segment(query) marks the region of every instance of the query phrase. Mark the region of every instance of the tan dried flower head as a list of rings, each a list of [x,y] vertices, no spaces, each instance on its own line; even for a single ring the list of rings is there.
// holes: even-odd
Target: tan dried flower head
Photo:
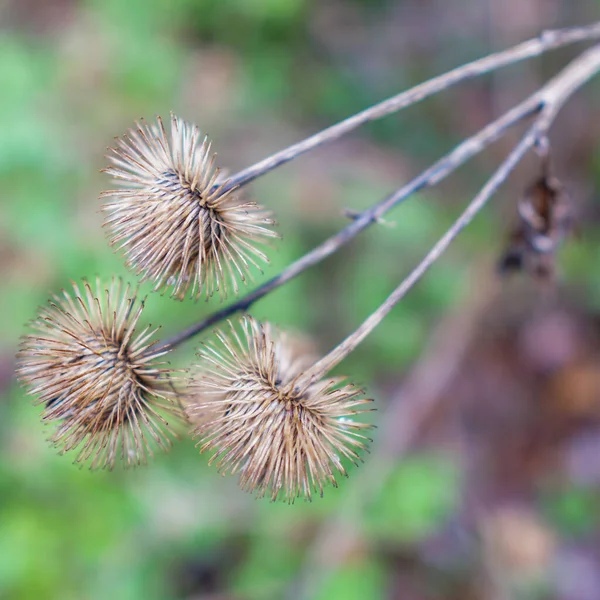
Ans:
[[[42,415],[44,421],[58,423],[50,441],[65,452],[73,449],[77,451],[76,464],[92,458],[90,468],[112,468],[119,458],[126,466],[141,464],[151,455],[153,444],[165,450],[171,445],[170,430],[166,417],[176,417],[180,412],[173,403],[174,393],[168,371],[156,359],[168,351],[153,349],[155,343],[150,341],[156,330],[147,327],[136,333],[135,328],[144,306],[128,286],[124,289],[120,280],[113,279],[108,289],[103,290],[98,281],[95,293],[86,281],[81,288],[73,282],[73,293],[64,292],[53,297],[31,324],[38,333],[24,337],[19,355],[17,373],[20,379],[29,386],[30,394],[38,396],[37,403],[45,405]]]
[[[322,495],[324,486],[328,482],[336,486],[336,472],[347,475],[341,460],[345,457],[357,465],[359,454],[369,440],[362,432],[371,426],[354,421],[355,415],[368,411],[362,406],[371,401],[362,397],[362,391],[353,385],[344,383],[344,378],[328,378],[309,385],[300,383],[301,374],[314,362],[314,357],[306,353],[294,339],[279,333],[269,325],[263,325],[248,317],[243,320],[240,333],[230,322],[231,338],[219,331],[217,344],[205,344],[199,353],[200,368],[192,373],[189,384],[189,403],[186,409],[189,420],[197,424],[193,433],[200,438],[201,451],[215,451],[210,460],[223,473],[240,473],[240,487],[261,497],[268,495],[273,501],[280,497],[289,502],[302,495],[310,500],[313,491]]]
[[[221,181],[207,137],[201,138],[199,128],[171,115],[170,139],[159,116],[155,125],[150,126],[143,121],[117,141],[118,147],[109,149],[108,159],[113,165],[103,171],[114,177],[121,189],[103,192],[100,196],[111,200],[102,206],[106,214],[105,225],[109,228],[111,244],[124,251],[128,263],[143,280],[153,281],[156,291],[172,286],[172,296],[182,299],[188,294],[197,299],[203,292],[208,297],[218,291],[222,299],[226,297],[229,285],[238,293],[238,278],[244,282],[251,277],[251,267],[260,268],[260,261],[268,262],[267,256],[256,246],[278,235],[265,226],[273,224],[268,212],[253,202],[241,200],[232,190],[225,191],[226,181]]]

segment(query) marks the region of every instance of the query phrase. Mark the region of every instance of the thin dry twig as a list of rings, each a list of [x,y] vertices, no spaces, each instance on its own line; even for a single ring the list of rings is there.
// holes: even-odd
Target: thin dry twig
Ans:
[[[572,28],[545,31],[538,36],[506,50],[494,53],[456,68],[444,74],[435,77],[414,87],[370,107],[312,136],[278,152],[233,175],[225,186],[225,190],[242,186],[273,169],[284,164],[317,147],[337,139],[368,122],[380,119],[429,97],[465,80],[479,76],[526,59],[535,57],[553,49],[578,42],[600,38],[600,22],[588,25]]]
[[[281,273],[231,305],[219,310],[162,343],[164,347],[174,347],[184,342],[218,322],[240,311],[245,311],[258,300],[332,254],[373,223],[378,221],[384,214],[419,190],[436,185],[470,159],[499,138],[513,125],[540,111],[541,115],[522,149],[524,153],[547,128],[567,96],[563,97],[563,91],[568,89],[568,96],[580,85],[594,74],[587,66],[593,49],[585,52],[545,86],[476,134],[460,143],[457,147],[400,189],[359,215],[343,229],[290,265]],[[576,79],[582,76],[586,78],[582,82]]]

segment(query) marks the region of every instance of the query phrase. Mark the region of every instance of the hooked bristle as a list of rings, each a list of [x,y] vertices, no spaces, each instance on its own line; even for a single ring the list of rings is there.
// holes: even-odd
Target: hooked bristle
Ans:
[[[103,170],[116,180],[121,188],[103,192],[100,197],[111,199],[103,207],[111,245],[123,250],[128,264],[143,280],[153,282],[155,291],[171,289],[171,296],[182,299],[188,294],[197,300],[203,293],[209,298],[217,291],[223,300],[231,287],[238,294],[238,282],[252,280],[252,269],[261,270],[260,263],[268,262],[266,255],[257,246],[278,235],[267,227],[274,224],[269,212],[253,202],[241,200],[221,177],[207,137],[202,138],[199,128],[171,115],[170,141],[160,116],[152,127],[142,121],[125,136],[117,139],[117,145],[107,157],[113,165]]]
[[[47,307],[43,307],[31,326],[38,332],[24,337],[18,357],[17,375],[29,388],[29,393],[38,397],[36,403],[44,405],[42,420],[58,424],[50,441],[63,452],[76,450],[76,463],[91,461],[90,468],[112,468],[119,458],[126,466],[143,464],[153,454],[152,445],[167,451],[171,444],[171,430],[166,418],[183,416],[172,400],[175,394],[170,369],[163,368],[164,362],[155,360],[169,351],[154,349],[155,342],[150,341],[156,331],[149,326],[136,333],[135,328],[143,309],[143,301],[139,301],[128,285],[124,290],[120,280],[113,279],[106,290],[96,283],[96,292],[85,280],[82,289],[73,282],[73,294],[66,291],[52,297]]]
[[[299,383],[301,376],[315,361],[315,357],[304,349],[299,341],[280,333],[268,324],[264,325],[246,316],[240,332],[230,322],[230,336],[218,331],[219,344],[206,344],[199,352],[200,366],[190,377],[187,417],[195,426],[194,433],[200,440],[201,452],[212,451],[211,461],[221,473],[240,474],[240,487],[261,497],[268,495],[273,501],[280,497],[290,503],[300,495],[310,500],[313,492],[322,495],[325,484],[337,485],[335,473],[347,474],[342,462],[345,457],[355,464],[360,460],[359,453],[370,441],[363,433],[370,425],[354,421],[355,416],[368,411],[363,406],[371,401],[362,397],[362,391],[342,377],[324,379],[307,385]]]

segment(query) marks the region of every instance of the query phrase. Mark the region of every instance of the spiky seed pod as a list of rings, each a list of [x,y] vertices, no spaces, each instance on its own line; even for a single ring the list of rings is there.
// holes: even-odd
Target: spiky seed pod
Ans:
[[[238,278],[244,282],[251,277],[251,267],[260,268],[260,261],[268,262],[267,256],[256,246],[278,235],[266,226],[274,224],[269,213],[255,203],[241,200],[234,189],[225,191],[226,181],[222,181],[207,137],[201,138],[199,128],[171,115],[170,139],[159,116],[155,125],[148,125],[142,120],[129,134],[117,139],[118,148],[109,148],[108,159],[113,165],[103,170],[114,177],[121,189],[103,192],[100,197],[110,199],[103,206],[111,244],[124,251],[128,263],[143,280],[153,281],[156,291],[172,286],[172,296],[182,299],[188,294],[197,299],[203,293],[208,297],[218,291],[222,299],[226,297],[230,286],[238,293]]]
[[[63,290],[62,295],[54,295],[31,324],[37,333],[24,337],[18,357],[17,374],[44,408],[42,415],[44,421],[58,423],[50,441],[63,452],[76,450],[75,463],[85,462],[91,458],[91,468],[112,468],[118,459],[128,466],[144,463],[153,452],[153,444],[166,451],[171,444],[168,417],[176,418],[180,413],[173,401],[174,393],[169,372],[158,359],[168,351],[154,349],[155,342],[150,341],[155,331],[149,326],[138,332],[134,331],[144,307],[128,286],[124,289],[120,280],[113,279],[108,288],[103,290],[98,280],[95,292],[87,281],[81,287],[74,283],[72,293]]]
[[[210,461],[223,473],[240,473],[241,489],[274,499],[280,497],[291,503],[296,497],[303,496],[310,500],[313,491],[322,495],[326,483],[336,486],[336,472],[347,475],[341,460],[345,457],[357,465],[359,454],[369,440],[362,432],[371,426],[354,421],[355,416],[368,410],[362,406],[371,401],[362,397],[362,391],[353,385],[344,383],[344,378],[327,378],[309,385],[298,386],[299,377],[314,361],[314,357],[306,353],[294,339],[280,333],[267,324],[263,325],[248,316],[242,321],[241,333],[230,323],[231,336],[217,331],[218,342],[206,344],[199,352],[200,366],[191,373],[188,390],[189,396],[186,412],[190,421],[197,424],[193,432],[200,440],[201,451],[214,451]]]

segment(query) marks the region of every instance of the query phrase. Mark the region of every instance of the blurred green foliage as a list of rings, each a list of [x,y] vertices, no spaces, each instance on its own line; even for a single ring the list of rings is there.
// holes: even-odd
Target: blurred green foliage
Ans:
[[[365,520],[365,526],[371,535],[381,540],[405,544],[416,543],[430,536],[443,526],[457,509],[460,496],[459,476],[445,458],[422,455],[414,458],[408,458],[398,465],[385,483],[380,493],[371,506]]]
[[[416,79],[401,68],[390,74],[386,90],[370,90],[334,67],[311,44],[309,0],[130,0],[90,0],[72,6],[63,30],[42,35],[20,28],[0,32],[0,190],[0,225],[3,278],[0,293],[3,357],[10,363],[25,323],[49,294],[75,278],[118,275],[134,280],[104,241],[97,194],[107,182],[97,172],[103,165],[103,149],[138,117],[176,111],[204,126],[200,96],[184,99],[192,54],[216,48],[234,56],[237,78],[221,112],[212,115],[212,130],[226,138],[253,120],[268,131],[273,123],[309,120],[311,130],[345,116]],[[77,468],[46,445],[38,411],[15,383],[0,405],[0,597],[9,599],[124,600],[184,598],[202,572],[240,598],[281,598],[302,568],[308,533],[338,512],[347,482],[311,503],[289,507],[256,501],[208,468],[191,441],[182,441],[169,456],[158,456],[149,467],[131,472],[91,473]],[[317,339],[325,350],[372,312],[451,218],[453,209],[431,205],[432,195],[423,193],[388,218],[396,224],[358,238],[343,257],[335,257],[257,303],[252,314],[302,331],[319,333],[324,319],[331,320]],[[453,253],[392,312],[385,323],[342,367],[377,396],[378,379],[396,380],[419,353],[431,324],[462,297],[465,266]],[[389,537],[403,543],[419,543],[440,528],[457,504],[460,476],[442,458],[416,457],[398,466],[368,512],[359,516],[366,531],[376,540]],[[345,223],[340,213],[299,216],[289,202],[285,176],[272,176],[273,183],[257,184],[261,202],[276,211],[283,235],[265,276],[271,276]],[[383,599],[387,583],[385,566],[366,555],[330,574],[316,597],[324,600]],[[421,122],[393,119],[366,129],[373,141],[422,152],[449,145],[449,140]],[[177,303],[153,293],[147,303],[145,318],[169,334],[217,308],[218,303]],[[359,209],[376,201],[402,182],[364,173],[347,175],[335,194],[335,206]],[[579,529],[585,500],[564,498],[553,507],[569,528]],[[189,364],[194,350],[192,343],[173,356],[176,366]],[[487,240],[488,224],[482,218],[478,235]],[[335,313],[322,314],[326,296]],[[600,279],[595,274],[591,284],[600,292]],[[191,565],[188,585],[184,565]],[[271,151],[279,148],[266,137]]]

